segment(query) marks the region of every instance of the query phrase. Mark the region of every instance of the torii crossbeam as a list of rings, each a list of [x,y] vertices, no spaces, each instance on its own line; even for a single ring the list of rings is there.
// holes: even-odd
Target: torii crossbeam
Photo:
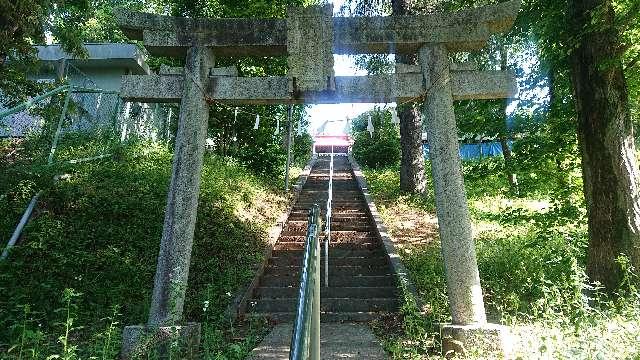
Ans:
[[[426,43],[434,43],[445,44],[450,52],[477,50],[483,47],[490,36],[510,29],[518,13],[520,5],[520,1],[510,1],[504,3],[451,13],[438,13],[426,15],[389,16],[367,17],[336,17],[330,19],[334,32],[332,47],[333,54],[395,53],[416,53],[419,48]],[[141,40],[151,55],[175,57],[184,57],[188,48],[196,44],[211,48],[217,56],[286,56],[288,41],[287,35],[288,19],[233,19],[183,18],[122,11],[117,14],[117,20],[121,28],[130,39]]]
[[[300,94],[295,99],[289,91],[289,77],[242,77],[219,75],[209,76],[205,88],[208,96],[215,101],[232,105],[269,104],[293,104],[312,103],[317,104],[340,103],[388,103],[393,102],[402,103],[423,98],[429,86],[423,83],[420,68],[416,66],[417,73],[401,73],[366,76],[335,76],[335,91],[315,92],[311,91]],[[451,71],[451,87],[454,100],[477,99],[498,99],[512,97],[517,90],[513,72],[507,71],[474,71]],[[159,75],[128,75],[123,77],[120,95],[124,100],[146,102],[180,102],[183,95],[184,75],[161,74]]]
[[[333,18],[331,5],[288,9],[287,19],[190,19],[129,12],[118,12],[117,18],[121,28],[130,38],[140,40],[151,54],[186,58],[184,69],[170,69],[157,75],[129,75],[122,78],[121,97],[127,100],[150,102],[180,102],[180,113],[169,192],[149,318],[147,326],[128,326],[123,333],[123,358],[130,357],[141,351],[140,340],[149,332],[154,339],[181,323],[196,218],[200,178],[209,113],[207,100],[231,104],[271,104],[424,101],[423,118],[428,132],[437,211],[452,322],[442,328],[443,352],[476,346],[508,356],[508,346],[505,342],[506,328],[487,324],[459,155],[457,130],[453,109],[453,100],[507,98],[516,94],[514,73],[507,71],[481,71],[463,64],[450,64],[449,53],[476,50],[484,46],[490,35],[510,30],[519,10],[521,0],[516,0],[459,12],[409,16]],[[395,73],[371,76],[334,77],[333,54],[358,54],[363,53],[418,53],[419,66],[397,65]],[[238,77],[236,68],[214,68],[215,56],[286,56],[288,64],[287,76],[281,77]],[[198,342],[199,325],[186,324],[178,329],[192,343]]]

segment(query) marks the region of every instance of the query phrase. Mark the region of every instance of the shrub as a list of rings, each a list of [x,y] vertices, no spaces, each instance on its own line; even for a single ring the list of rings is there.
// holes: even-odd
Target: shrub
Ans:
[[[313,139],[309,134],[305,132],[300,136],[296,136],[294,140],[294,145],[292,151],[293,163],[298,166],[302,167],[306,165],[311,155],[311,149],[313,145]]]
[[[238,152],[237,157],[245,166],[253,172],[268,177],[281,177],[283,173],[286,162],[286,150],[282,148],[279,144],[273,143],[262,143],[264,144],[253,146],[245,146],[240,148]]]
[[[363,114],[354,120],[354,137],[353,154],[360,164],[370,168],[382,168],[397,165],[401,159],[399,130],[390,121],[391,115],[388,111],[384,111],[379,109],[375,109],[371,111]],[[366,129],[368,116],[372,116],[372,121],[374,128],[373,137]],[[361,130],[363,121],[365,130]]]
[[[67,179],[52,183],[50,173],[43,187],[17,181],[9,187],[0,187],[11,195],[11,201],[0,200],[0,210],[22,211],[32,189],[45,189],[32,219],[23,232],[23,238],[10,253],[8,261],[0,262],[0,340],[0,358],[20,358],[21,349],[38,352],[32,358],[45,358],[51,354],[69,354],[73,350],[79,359],[97,355],[109,359],[119,348],[119,329],[124,325],[143,323],[147,314],[163,223],[163,216],[171,168],[171,153],[162,147],[139,143],[127,145],[111,158],[73,165],[56,165],[44,168],[52,172],[70,174]],[[238,288],[249,281],[262,257],[267,225],[280,211],[284,200],[276,194],[272,185],[255,176],[237,162],[227,157],[205,155],[188,293],[185,305],[185,318],[203,322],[203,338],[225,330],[229,325],[223,318],[224,311]],[[22,168],[12,167],[11,175],[23,179],[38,168],[26,166]],[[58,341],[59,335],[67,333],[61,325],[73,318],[66,340],[69,346],[64,349]],[[3,238],[7,238],[15,225],[1,223]],[[71,290],[82,295],[68,297],[62,305],[59,298]],[[230,344],[225,340],[211,352]],[[66,310],[61,312],[53,309],[72,309],[68,316]]]

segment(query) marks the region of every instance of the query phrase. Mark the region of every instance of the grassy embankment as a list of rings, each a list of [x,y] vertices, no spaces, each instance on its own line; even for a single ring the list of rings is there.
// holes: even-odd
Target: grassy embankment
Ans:
[[[40,189],[45,189],[40,202],[17,247],[11,251],[8,261],[0,262],[0,358],[49,359],[58,356],[63,359],[114,358],[119,350],[121,329],[124,325],[144,323],[146,319],[158,251],[171,164],[171,153],[166,147],[135,143],[119,148],[112,158],[79,164],[46,166],[46,153],[27,142],[18,143],[3,141],[0,147],[0,232],[3,243],[8,239],[31,196]],[[203,323],[202,353],[204,358],[242,358],[261,333],[261,324],[252,324],[240,334],[222,315],[238,289],[252,278],[255,266],[261,261],[268,228],[286,205],[287,199],[279,188],[281,182],[258,177],[232,159],[207,154],[204,165],[196,231],[185,309],[185,318]],[[80,157],[97,150],[75,146],[75,154],[67,154],[61,149],[60,158]],[[51,179],[57,174],[68,174],[65,178],[54,183]]]
[[[587,284],[584,269],[587,242],[585,214],[579,190],[560,201],[550,201],[543,193],[524,198],[511,195],[505,177],[494,160],[465,163],[465,179],[474,229],[479,268],[489,320],[510,325],[519,339],[515,347],[517,357],[525,359],[640,359],[640,295],[630,274],[628,283],[619,290],[620,296],[606,298]],[[439,350],[437,323],[450,321],[431,180],[429,175],[429,190],[425,196],[403,194],[399,188],[399,168],[383,170],[365,170],[370,189],[425,305],[420,311],[409,305],[403,306],[404,318],[395,322],[376,324],[387,349],[395,359],[439,358]],[[573,181],[580,182],[579,174],[574,174]],[[389,332],[389,325],[395,326],[395,331]]]

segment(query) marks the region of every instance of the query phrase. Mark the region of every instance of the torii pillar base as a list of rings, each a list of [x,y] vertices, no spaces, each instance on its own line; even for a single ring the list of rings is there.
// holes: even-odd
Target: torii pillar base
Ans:
[[[201,333],[201,325],[198,323],[187,323],[189,324],[178,326],[172,326],[150,327],[142,325],[126,326],[123,331],[122,338],[122,347],[120,355],[121,360],[137,359],[158,351],[159,358],[168,357],[171,353],[171,358],[188,359],[198,359]]]
[[[492,358],[513,359],[513,337],[509,327],[496,324],[484,323],[486,324],[463,325],[443,324],[440,329],[442,345],[442,355],[446,358],[457,356],[479,355],[485,358]]]

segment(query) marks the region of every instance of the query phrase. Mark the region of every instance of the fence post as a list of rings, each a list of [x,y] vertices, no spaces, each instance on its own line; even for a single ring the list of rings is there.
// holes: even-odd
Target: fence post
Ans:
[[[62,130],[62,125],[65,118],[69,103],[71,94],[72,88],[68,88],[61,115],[58,122],[56,132],[53,139],[52,145],[48,159],[48,164],[51,164],[53,162],[53,158],[56,150],[58,141]]]

